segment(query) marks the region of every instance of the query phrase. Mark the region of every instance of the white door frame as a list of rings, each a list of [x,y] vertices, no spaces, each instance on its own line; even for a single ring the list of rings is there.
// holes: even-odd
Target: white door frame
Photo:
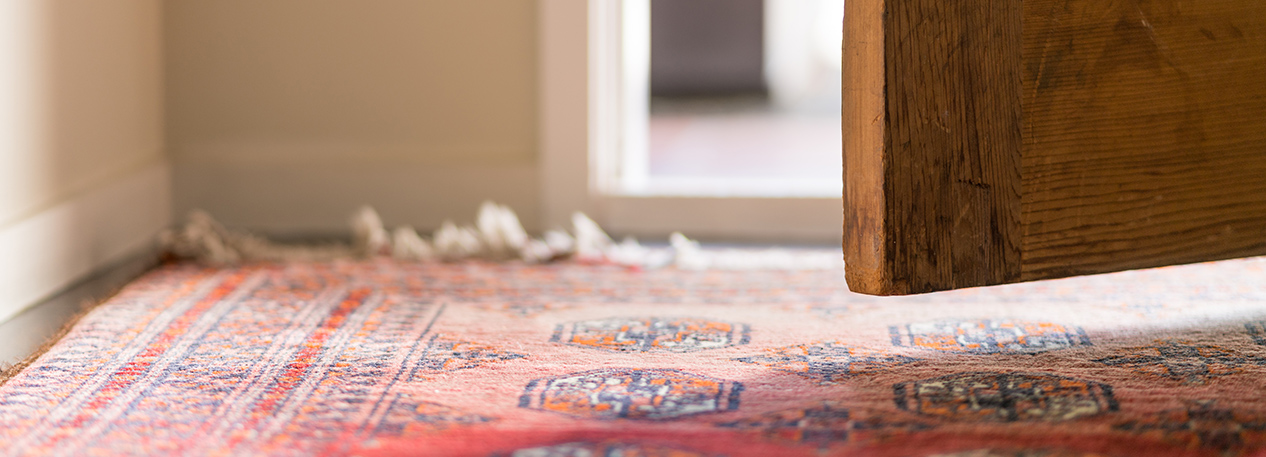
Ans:
[[[618,149],[621,145],[620,101],[609,94],[620,94],[620,40],[618,34],[620,0],[539,0],[539,55],[540,155],[542,228],[568,227],[572,212],[584,211],[613,234],[663,238],[672,231],[681,231],[688,236],[714,240],[822,243],[836,244],[841,240],[842,198],[682,197],[620,194],[609,182],[618,170]]]

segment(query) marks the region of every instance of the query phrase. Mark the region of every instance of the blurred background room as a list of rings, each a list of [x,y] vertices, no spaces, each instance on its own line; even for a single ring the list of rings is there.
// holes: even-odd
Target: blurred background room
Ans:
[[[118,0],[17,0],[0,3],[0,320],[3,337],[27,336],[27,343],[2,345],[6,362],[23,354],[77,310],[84,298],[18,315],[88,279],[120,271],[142,270],[154,259],[156,234],[200,208],[228,227],[283,240],[346,238],[349,214],[365,204],[374,207],[388,226],[411,226],[427,236],[447,221],[472,222],[482,201],[495,201],[513,210],[529,234],[570,225],[572,213],[583,211],[618,240],[629,234],[649,243],[664,243],[675,230],[706,242],[839,246],[841,219],[839,69],[841,0],[509,0],[478,2],[451,0]]]

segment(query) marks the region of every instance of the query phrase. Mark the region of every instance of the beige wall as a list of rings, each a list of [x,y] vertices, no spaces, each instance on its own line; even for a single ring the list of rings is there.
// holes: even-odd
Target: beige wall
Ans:
[[[537,210],[536,2],[527,0],[169,0],[166,4],[168,142],[176,164],[176,211],[204,208],[230,225],[280,232],[317,232],[343,229],[346,216],[360,203],[377,206],[388,223],[435,227],[446,217],[470,219],[479,201],[488,197],[513,205],[531,226]]]
[[[170,176],[164,152],[162,36],[162,2],[158,0],[0,0],[0,322],[104,266],[135,254],[151,243],[153,234],[170,222]]]
[[[0,110],[0,227],[7,226],[163,159],[160,0],[95,1],[89,0],[8,0],[0,3]]]

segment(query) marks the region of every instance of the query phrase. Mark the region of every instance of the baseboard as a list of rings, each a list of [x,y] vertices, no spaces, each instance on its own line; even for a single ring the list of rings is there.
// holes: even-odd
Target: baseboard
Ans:
[[[121,261],[107,265],[61,292],[21,312],[5,322],[0,322],[0,371],[4,371],[6,367],[20,363],[45,348],[75,318],[114,293],[128,283],[158,264],[158,249],[146,249]]]
[[[155,234],[171,222],[171,171],[164,161],[82,194],[26,219],[0,229],[0,324],[26,309],[52,296],[109,265],[114,264],[152,248]]]

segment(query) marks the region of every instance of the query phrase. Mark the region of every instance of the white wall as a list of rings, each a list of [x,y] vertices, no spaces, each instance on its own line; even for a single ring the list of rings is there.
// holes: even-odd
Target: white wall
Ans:
[[[0,129],[0,322],[95,270],[137,252],[150,242],[154,233],[169,222],[170,186],[163,141],[161,0],[7,0],[0,3]]]
[[[296,234],[345,231],[347,217],[359,204],[375,205],[388,223],[434,228],[447,217],[471,221],[480,200],[493,199],[514,206],[529,229],[536,225],[538,211],[536,2],[525,0],[454,1],[450,0],[171,0],[166,3],[168,143],[175,163],[177,215],[195,208],[206,209],[228,225],[278,233]]]

